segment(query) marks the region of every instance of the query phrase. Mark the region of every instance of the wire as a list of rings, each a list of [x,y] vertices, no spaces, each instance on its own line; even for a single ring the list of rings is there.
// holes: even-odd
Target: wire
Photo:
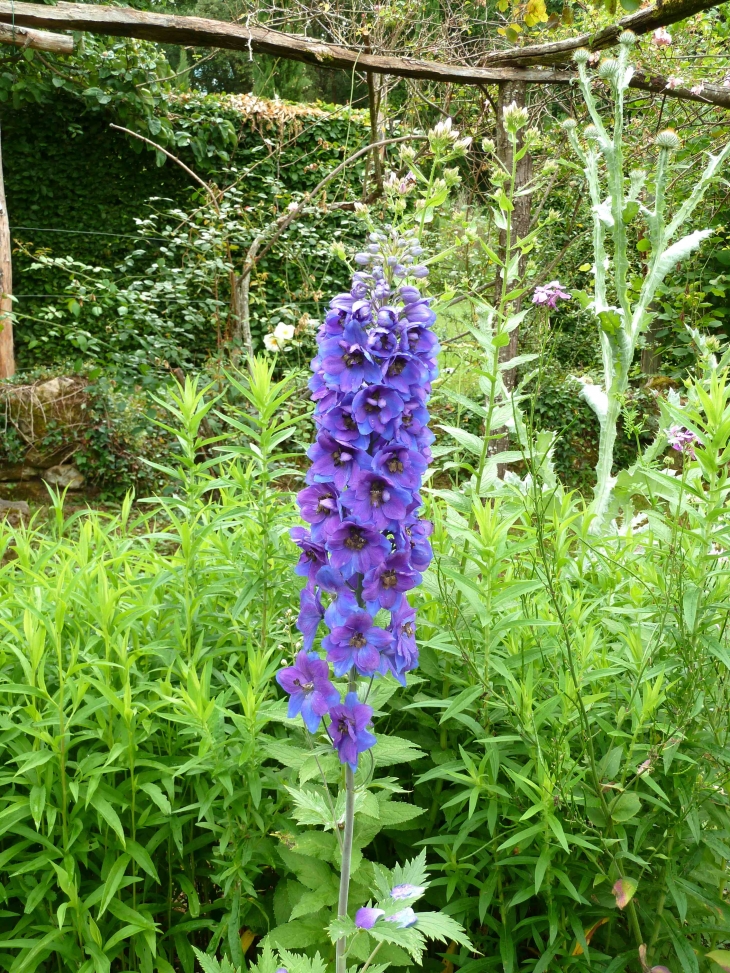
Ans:
[[[70,293],[60,294],[16,294],[13,295],[14,300],[46,298],[59,299],[57,298],[79,300],[76,296]],[[158,297],[153,299],[156,302],[174,302],[190,304],[203,304],[208,303],[213,299],[194,299],[167,297]],[[225,302],[218,301],[222,306]]]
[[[100,235],[115,238],[126,238],[138,240],[152,240],[166,242],[170,242],[165,238],[157,237],[141,236],[123,233],[113,233],[102,231],[78,230],[55,228],[45,228],[29,226],[10,226],[11,232],[18,230],[26,230],[42,232],[51,232],[78,235]]]

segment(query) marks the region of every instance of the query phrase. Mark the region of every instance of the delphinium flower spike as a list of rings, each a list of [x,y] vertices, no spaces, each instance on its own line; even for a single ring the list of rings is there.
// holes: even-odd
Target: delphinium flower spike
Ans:
[[[369,685],[374,677],[391,674],[402,683],[418,661],[415,633],[415,614],[406,594],[418,584],[431,559],[430,524],[419,517],[421,481],[431,457],[427,404],[437,369],[438,341],[432,329],[436,315],[415,283],[428,275],[427,267],[416,263],[422,252],[413,232],[404,233],[389,226],[371,234],[367,250],[358,254],[350,292],[335,296],[320,328],[310,387],[315,404],[316,441],[307,453],[311,461],[305,488],[298,495],[300,514],[310,528],[294,528],[292,536],[302,552],[296,571],[305,578],[298,624],[305,643],[294,664],[279,673],[279,682],[290,695],[290,716],[301,712],[309,732],[316,732],[325,716],[327,732],[342,762],[354,772],[360,755],[376,743],[369,727],[373,713],[358,685]],[[330,630],[321,641],[322,658],[313,648],[321,622]],[[341,691],[331,679],[348,679]]]

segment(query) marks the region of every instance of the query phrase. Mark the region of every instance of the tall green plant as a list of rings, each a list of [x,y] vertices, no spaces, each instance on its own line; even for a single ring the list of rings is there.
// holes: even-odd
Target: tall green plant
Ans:
[[[638,339],[656,314],[650,308],[657,290],[668,272],[698,248],[712,230],[696,230],[678,240],[674,239],[701,200],[709,184],[730,154],[730,142],[710,160],[690,193],[672,218],[666,213],[667,189],[671,173],[670,155],[679,147],[679,138],[671,129],[660,133],[655,140],[658,156],[651,187],[653,200],[650,206],[641,201],[649,177],[645,171],[635,170],[627,177],[624,170],[624,97],[634,72],[629,58],[637,37],[627,30],[620,35],[618,57],[603,60],[597,74],[609,84],[613,101],[613,126],[607,126],[599,110],[588,73],[589,52],[584,48],[573,55],[578,68],[579,83],[592,123],[585,129],[582,143],[578,138],[576,121],[570,119],[564,123],[570,142],[584,169],[592,203],[595,287],[591,298],[585,297],[585,305],[594,314],[599,329],[605,386],[584,385],[582,393],[595,412],[601,427],[593,505],[594,530],[600,529],[611,500],[614,483],[613,460],[617,426]],[[643,279],[633,276],[629,251],[631,226],[643,220],[647,226],[650,251],[647,273]],[[607,252],[606,240],[612,240],[612,255]]]

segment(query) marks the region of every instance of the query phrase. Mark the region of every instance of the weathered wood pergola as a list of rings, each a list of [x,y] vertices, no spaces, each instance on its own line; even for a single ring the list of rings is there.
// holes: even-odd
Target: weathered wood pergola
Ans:
[[[62,2],[54,6],[0,0],[0,43],[65,54],[74,52],[73,35],[55,31],[80,31],[106,35],[138,38],[162,43],[269,54],[322,67],[466,85],[568,84],[576,77],[569,64],[574,51],[583,47],[596,51],[615,45],[621,32],[629,29],[641,36],[718,5],[718,0],[670,0],[646,7],[593,34],[584,33],[558,41],[483,53],[478,66],[375,54],[258,26],[248,26],[195,17],[168,15],[126,8]],[[0,351],[0,379],[12,376],[15,370],[12,324],[11,243],[0,161]],[[730,87],[704,83],[700,91],[671,83],[666,78],[637,71],[630,84],[634,89],[730,109]]]

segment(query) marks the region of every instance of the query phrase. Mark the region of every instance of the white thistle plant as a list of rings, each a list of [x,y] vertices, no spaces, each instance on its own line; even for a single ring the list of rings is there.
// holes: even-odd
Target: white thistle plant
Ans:
[[[600,420],[600,438],[592,511],[592,531],[601,531],[616,483],[612,471],[618,419],[621,412],[637,342],[655,315],[649,309],[659,285],[671,269],[693,253],[712,230],[697,230],[675,239],[701,200],[709,184],[730,154],[730,142],[716,155],[710,155],[706,167],[673,218],[666,213],[666,190],[671,169],[670,158],[681,142],[671,129],[660,133],[654,142],[659,153],[655,164],[653,203],[643,202],[647,173],[640,169],[624,174],[623,118],[624,96],[634,72],[629,59],[637,37],[627,30],[620,35],[618,57],[604,60],[599,67],[598,76],[609,83],[613,96],[613,128],[606,127],[597,107],[587,69],[589,52],[583,48],[575,53],[579,84],[592,122],[579,140],[576,123],[572,118],[563,123],[573,149],[581,162],[588,184],[592,209],[595,284],[593,295],[584,295],[584,306],[594,313],[599,329],[604,375],[604,386],[584,386],[581,393]],[[651,249],[647,271],[636,296],[630,274],[627,226],[639,218],[645,222]],[[612,257],[607,252],[607,238],[612,242]]]

